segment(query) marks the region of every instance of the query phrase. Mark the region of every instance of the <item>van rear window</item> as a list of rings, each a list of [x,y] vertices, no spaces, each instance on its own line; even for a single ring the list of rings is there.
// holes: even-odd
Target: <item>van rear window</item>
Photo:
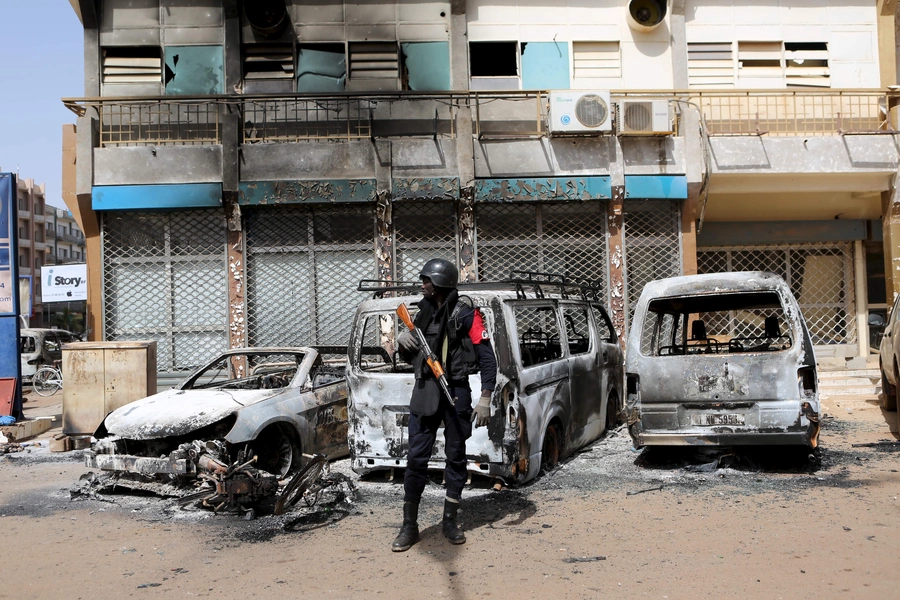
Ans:
[[[361,333],[362,344],[354,358],[354,362],[364,371],[390,372],[413,373],[412,366],[404,361],[399,355],[396,344],[396,339],[400,332],[405,331],[406,327],[393,312],[369,314],[365,319]],[[414,320],[417,309],[413,306],[409,312]]]
[[[661,356],[703,354],[725,354],[780,351],[792,347],[791,328],[778,295],[774,292],[755,293],[712,294],[694,297],[678,297],[657,299],[650,303],[643,327],[641,353],[650,356]]]

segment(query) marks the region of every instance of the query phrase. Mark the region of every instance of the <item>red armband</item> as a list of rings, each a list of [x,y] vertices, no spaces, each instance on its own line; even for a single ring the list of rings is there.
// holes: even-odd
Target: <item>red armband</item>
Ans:
[[[484,324],[483,318],[479,310],[475,309],[473,316],[473,321],[469,333],[470,338],[473,344],[478,344],[483,340],[488,340],[489,336]]]

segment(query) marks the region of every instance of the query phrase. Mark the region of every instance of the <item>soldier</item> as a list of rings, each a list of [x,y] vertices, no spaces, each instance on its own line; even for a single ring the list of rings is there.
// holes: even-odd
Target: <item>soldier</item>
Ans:
[[[419,533],[417,520],[419,503],[427,481],[427,468],[440,424],[444,424],[446,464],[445,469],[446,493],[441,530],[453,545],[465,543],[466,537],[457,524],[457,515],[463,486],[467,478],[466,441],[471,435],[472,425],[486,426],[490,416],[490,403],[496,381],[496,359],[480,311],[461,301],[457,290],[458,270],[450,261],[434,258],[425,264],[420,274],[423,299],[418,303],[419,311],[415,319],[415,326],[421,329],[447,375],[449,391],[455,399],[455,407],[447,398],[428,366],[414,336],[409,332],[403,332],[397,339],[403,359],[413,364],[416,380],[410,401],[409,448],[404,484],[403,524],[392,546],[392,551],[404,552],[419,540]],[[468,381],[469,375],[481,371],[481,396],[476,406],[472,407],[472,396]]]

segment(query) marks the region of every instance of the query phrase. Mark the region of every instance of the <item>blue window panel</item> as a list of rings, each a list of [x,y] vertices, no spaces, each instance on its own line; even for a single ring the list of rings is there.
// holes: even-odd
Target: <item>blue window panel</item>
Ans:
[[[687,181],[685,175],[625,175],[625,198],[646,199],[687,199]]]
[[[522,89],[531,90],[570,89],[569,68],[569,57],[568,42],[528,42],[522,44],[521,66],[522,72]]]
[[[299,181],[258,181],[240,182],[239,187],[239,197],[238,201],[240,205],[268,205],[291,204],[349,202],[366,202],[375,200],[376,182],[373,178],[360,180],[321,180]]]
[[[323,48],[301,46],[298,50],[297,77],[297,92],[318,93],[339,92],[344,91],[346,80],[346,58],[342,49],[339,51],[335,48],[322,46]]]
[[[94,186],[92,190],[92,209],[97,210],[173,209],[222,207],[222,183],[196,183],[194,184],[173,184],[114,186]]]
[[[165,85],[166,95],[211,95],[224,93],[224,51],[222,46],[215,45],[211,46],[165,46]]]
[[[400,44],[408,77],[408,89],[419,91],[451,90],[449,42],[410,42]]]
[[[609,200],[611,196],[611,181],[607,175],[575,178],[530,178],[508,179],[484,179],[475,181],[475,201],[492,202],[537,201]]]

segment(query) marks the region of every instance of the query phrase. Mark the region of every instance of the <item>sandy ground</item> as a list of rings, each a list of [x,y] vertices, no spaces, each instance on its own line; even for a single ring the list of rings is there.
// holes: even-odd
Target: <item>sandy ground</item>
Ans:
[[[634,452],[623,429],[617,430],[526,487],[495,491],[478,478],[465,493],[461,516],[469,541],[453,547],[441,537],[439,524],[442,489],[438,478],[427,489],[420,518],[423,540],[406,553],[392,553],[389,547],[399,525],[402,486],[380,474],[356,481],[358,495],[323,494],[318,505],[281,516],[264,516],[251,520],[176,507],[170,500],[121,494],[90,497],[71,493],[85,469],[78,452],[52,454],[39,444],[0,459],[0,514],[5,572],[0,598],[335,598],[726,598],[897,598],[900,549],[900,470],[895,414],[880,411],[874,398],[834,398],[826,400],[821,463],[809,464],[805,453],[775,451],[723,456],[694,452]],[[31,414],[52,414],[58,409],[59,397],[25,404]],[[332,470],[351,474],[345,461],[338,461]],[[888,441],[868,448],[852,445]]]

